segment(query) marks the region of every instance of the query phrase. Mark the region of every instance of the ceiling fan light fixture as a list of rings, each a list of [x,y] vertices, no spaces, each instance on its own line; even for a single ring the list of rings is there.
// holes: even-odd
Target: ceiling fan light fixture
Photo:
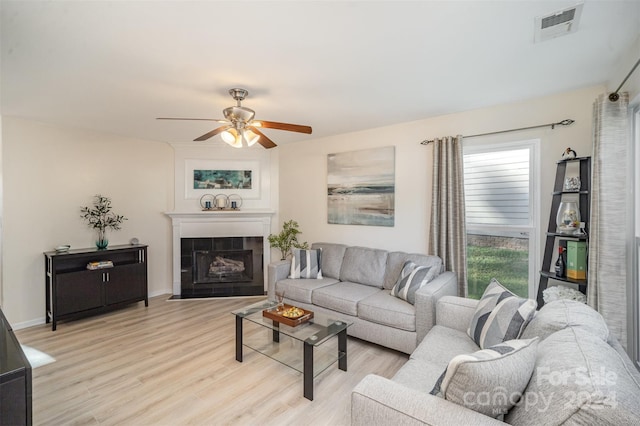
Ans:
[[[249,147],[253,146],[259,139],[261,137],[250,130],[243,130],[242,132],[242,136],[244,139],[248,147]]]
[[[235,148],[241,148],[243,147],[241,138],[239,137],[237,138],[236,138],[235,142],[231,144],[230,145]]]
[[[277,146],[270,138],[258,130],[258,128],[264,128],[311,134],[312,130],[310,126],[279,122],[269,121],[254,121],[255,111],[251,109],[242,106],[241,102],[248,94],[247,90],[239,88],[234,88],[229,90],[229,94],[237,101],[237,105],[223,109],[224,119],[184,118],[166,117],[157,119],[164,120],[184,120],[213,121],[224,124],[193,140],[199,142],[207,140],[215,136],[220,134],[224,142],[235,148],[249,147],[253,146],[257,142],[263,147],[267,149],[273,148]]]
[[[223,138],[221,139],[230,145],[233,146],[238,138],[238,131],[235,129],[229,129],[219,134]]]

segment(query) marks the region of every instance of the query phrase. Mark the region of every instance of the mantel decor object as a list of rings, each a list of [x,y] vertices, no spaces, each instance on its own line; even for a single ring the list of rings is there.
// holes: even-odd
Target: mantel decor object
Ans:
[[[108,240],[106,237],[106,229],[120,230],[122,222],[128,218],[112,212],[111,199],[98,194],[94,196],[94,200],[93,207],[81,207],[82,218],[86,220],[88,225],[97,231],[96,247],[99,249],[106,249],[108,245]]]
[[[201,196],[200,201],[200,205],[203,211],[205,211],[212,210],[215,204],[215,196],[211,194],[205,194]]]
[[[557,212],[556,221],[558,232],[562,234],[574,234],[579,229],[580,223],[580,213],[577,202],[573,201],[561,201]]]
[[[215,196],[215,207],[219,210],[223,210],[229,207],[229,200],[227,195],[223,194],[219,194]]]
[[[219,210],[239,210],[242,205],[243,201],[239,195],[235,194],[225,195],[227,194],[204,194],[200,199],[200,205],[203,211]]]
[[[241,197],[237,194],[232,194],[228,196],[229,203],[229,207],[233,210],[238,210],[242,207],[243,201]]]

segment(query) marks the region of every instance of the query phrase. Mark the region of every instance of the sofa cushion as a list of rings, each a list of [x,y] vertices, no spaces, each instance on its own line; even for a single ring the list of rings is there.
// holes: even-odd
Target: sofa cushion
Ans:
[[[296,279],[296,278],[309,279],[322,279],[321,261],[322,255],[322,249],[313,249],[309,250],[303,249],[293,249],[292,254],[291,269],[289,278]]]
[[[505,421],[513,425],[571,424],[576,425],[640,425],[640,375],[634,368],[630,368],[623,358],[626,354],[620,353],[597,336],[577,327],[569,327],[552,334],[540,342],[534,372],[530,382],[522,399],[505,417]]]
[[[443,368],[434,364],[422,360],[410,359],[396,373],[392,378],[394,382],[399,383],[410,388],[426,393],[430,392],[442,373]]]
[[[477,306],[475,313],[467,331],[469,336],[483,349],[495,345],[504,341],[519,338],[527,324],[535,313],[537,305],[536,301],[518,297],[500,284],[494,277],[487,287]]]
[[[406,261],[396,283],[391,291],[391,295],[403,299],[411,304],[415,304],[415,293],[421,288],[434,278],[435,274],[432,267],[420,266],[411,261]]]
[[[436,365],[440,368],[440,374],[448,364],[451,359],[457,355],[470,353],[480,350],[479,346],[467,335],[466,331],[462,331],[446,327],[439,325],[435,325],[428,333],[420,344],[410,356],[413,359],[424,360]]]
[[[347,247],[346,245],[330,243],[313,243],[311,249],[322,249],[322,260],[321,267],[324,277],[340,279],[340,272],[345,251]]]
[[[365,320],[399,329],[410,331],[416,331],[416,325],[415,308],[407,302],[392,296],[388,290],[383,290],[375,293],[358,302],[358,317]]]
[[[382,288],[384,279],[387,256],[388,252],[383,250],[361,247],[348,247],[345,252],[340,273],[340,280]]]
[[[522,338],[530,338],[536,336],[543,340],[555,332],[568,327],[580,327],[606,341],[609,335],[609,330],[601,314],[585,304],[571,300],[557,300],[552,302],[545,304],[526,327],[522,334]]]
[[[443,271],[443,265],[440,257],[431,255],[415,254],[410,254],[403,252],[388,252],[387,261],[383,286],[387,289],[392,289],[400,275],[406,261],[411,261],[417,265],[432,267],[433,269],[434,276],[438,276]]]
[[[349,282],[338,282],[338,283],[324,287],[319,288],[313,291],[312,296],[312,303],[315,305],[353,316],[357,316],[358,312],[358,302],[382,290],[370,286]]]
[[[538,338],[526,340],[510,340],[491,347],[470,354],[460,355],[453,358],[436,383],[431,393],[458,404],[491,417],[497,417],[505,414],[518,402],[530,379],[536,362],[536,351]]]
[[[331,278],[324,278],[322,279],[317,279],[313,280],[305,279],[287,279],[281,280],[276,283],[276,291],[284,290],[284,294],[286,299],[312,304],[312,294],[314,290],[337,283],[338,280]]]

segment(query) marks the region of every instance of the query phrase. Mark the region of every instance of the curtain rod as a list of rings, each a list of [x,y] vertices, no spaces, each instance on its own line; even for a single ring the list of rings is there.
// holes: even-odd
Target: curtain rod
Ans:
[[[618,93],[622,87],[640,64],[640,59],[638,59],[638,60],[627,75],[614,92],[609,95],[609,100],[613,102],[614,102],[618,101],[619,97]]]
[[[463,136],[463,138],[470,138],[483,136],[497,134],[526,130],[545,127],[551,127],[552,130],[557,126],[567,126],[573,124],[575,121],[571,119],[566,119],[559,122],[519,128],[491,132],[466,136]],[[434,142],[434,140],[423,140],[420,144],[425,145]]]

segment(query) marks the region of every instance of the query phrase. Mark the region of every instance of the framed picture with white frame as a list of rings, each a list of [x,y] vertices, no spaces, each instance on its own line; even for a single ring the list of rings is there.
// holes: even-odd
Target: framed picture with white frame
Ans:
[[[186,159],[185,164],[185,199],[199,199],[205,194],[222,194],[226,195],[237,194],[243,199],[260,199],[260,161],[224,160],[194,159]]]

